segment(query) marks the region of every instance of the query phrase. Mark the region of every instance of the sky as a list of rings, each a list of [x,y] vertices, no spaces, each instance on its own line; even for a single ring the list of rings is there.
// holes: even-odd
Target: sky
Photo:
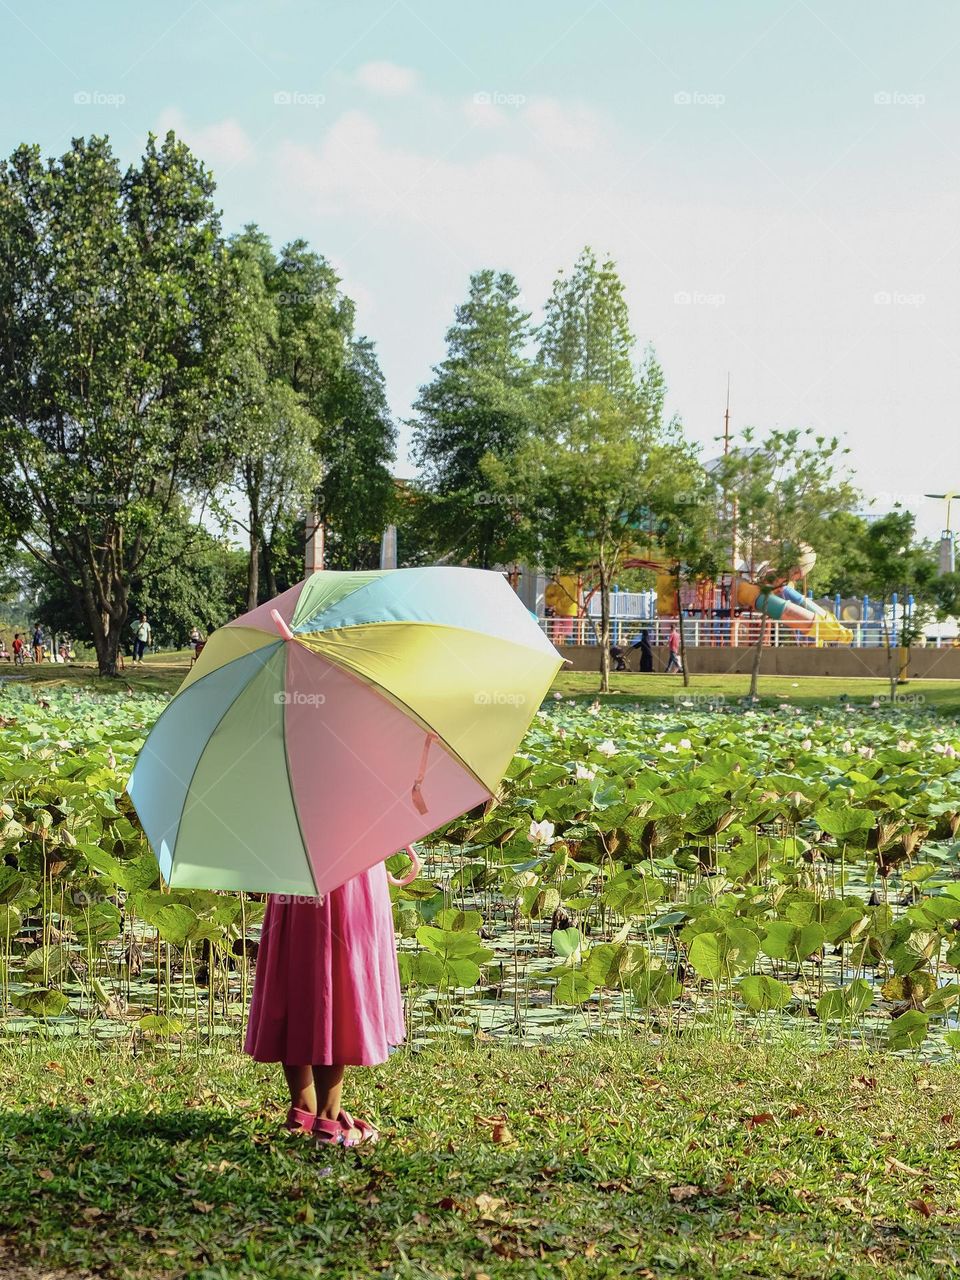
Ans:
[[[177,131],[213,170],[226,233],[257,222],[278,244],[301,236],[335,265],[357,306],[358,328],[376,342],[394,415],[401,421],[444,350],[444,335],[476,269],[511,270],[536,320],[555,277],[587,244],[619,264],[638,342],[654,344],[669,386],[668,408],[711,453],[722,423],[728,374],[732,430],[807,427],[845,439],[860,486],[881,512],[898,500],[917,512],[921,533],[938,534],[945,506],[921,495],[960,487],[960,7],[952,0],[816,0],[483,0],[169,0],[161,6],[98,0],[0,0],[4,76],[0,82],[0,153],[29,141],[58,156],[75,136],[108,133],[124,162],[140,156],[148,132]],[[403,427],[397,473],[412,475]]]

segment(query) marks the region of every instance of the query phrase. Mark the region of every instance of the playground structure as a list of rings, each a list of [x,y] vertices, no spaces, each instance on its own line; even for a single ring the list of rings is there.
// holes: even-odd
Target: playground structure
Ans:
[[[715,624],[704,628],[696,627],[695,641],[712,644],[739,645],[756,643],[762,629],[765,643],[778,643],[781,626],[793,634],[797,642],[821,645],[852,645],[855,632],[841,622],[831,609],[800,592],[793,584],[806,578],[817,562],[813,550],[803,546],[798,564],[785,576],[765,575],[765,565],[751,579],[740,573],[732,573],[728,582],[718,585],[707,580],[682,585],[670,561],[649,552],[624,559],[623,569],[646,569],[655,573],[656,619],[661,620],[704,622]],[[588,642],[576,620],[594,618],[590,605],[598,589],[587,572],[579,575],[556,575],[546,586],[544,597],[551,638],[557,643]],[[619,642],[620,626],[614,628],[614,642]]]

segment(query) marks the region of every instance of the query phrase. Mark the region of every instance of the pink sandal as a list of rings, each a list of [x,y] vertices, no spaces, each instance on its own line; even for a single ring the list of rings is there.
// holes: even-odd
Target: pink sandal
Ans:
[[[343,1127],[338,1121],[327,1120],[313,1113],[297,1108],[291,1107],[287,1114],[286,1127],[287,1131],[297,1134],[308,1134],[320,1143],[330,1145],[346,1145]]]
[[[343,1146],[352,1147],[363,1144],[373,1145],[380,1139],[379,1131],[373,1126],[362,1120],[355,1120],[346,1110],[341,1110],[338,1120],[341,1130]]]

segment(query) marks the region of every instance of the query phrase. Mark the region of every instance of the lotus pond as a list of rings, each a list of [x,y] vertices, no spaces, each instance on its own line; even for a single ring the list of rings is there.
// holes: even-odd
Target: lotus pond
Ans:
[[[865,703],[821,709],[683,706],[602,708],[551,699],[539,713],[508,773],[497,805],[446,826],[426,843],[423,875],[393,897],[412,1042],[424,1043],[437,1032],[512,1042],[545,1041],[603,1033],[665,1037],[705,1030],[764,1036],[785,1025],[815,1036],[937,1056],[960,1049],[960,752],[957,722],[927,711]],[[79,1036],[207,1053],[240,1036],[264,904],[254,896],[165,889],[123,789],[133,757],[167,698],[64,691],[42,694],[10,686],[0,689],[0,1038]]]

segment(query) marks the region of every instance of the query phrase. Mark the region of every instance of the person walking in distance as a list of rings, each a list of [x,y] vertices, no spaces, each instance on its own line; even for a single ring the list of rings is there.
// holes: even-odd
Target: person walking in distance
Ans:
[[[145,612],[141,612],[138,622],[134,625],[134,646],[133,665],[142,664],[145,651],[152,638],[151,628]]]
[[[33,661],[38,664],[42,663],[44,655],[44,639],[41,625],[36,623],[32,639]]]
[[[680,657],[680,634],[676,624],[671,624],[668,641],[669,658],[665,673],[682,673],[682,665]]]

